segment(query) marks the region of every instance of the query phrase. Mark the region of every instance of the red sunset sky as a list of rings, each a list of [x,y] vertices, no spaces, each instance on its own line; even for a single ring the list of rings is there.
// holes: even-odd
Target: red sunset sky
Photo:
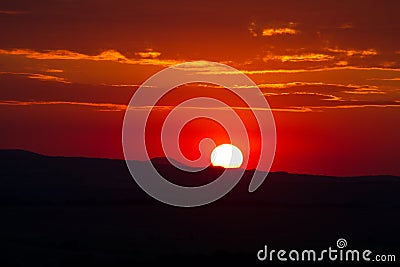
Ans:
[[[270,104],[275,118],[277,134],[277,149],[272,171],[334,175],[400,174],[400,22],[399,1],[124,1],[0,1],[0,148],[18,148],[49,155],[122,158],[121,131],[125,108],[138,86],[160,70],[178,63],[197,60],[204,60],[224,63],[244,72],[257,84]],[[196,157],[200,138],[211,137],[223,143],[224,131],[217,125],[204,126],[204,120],[186,128],[182,135],[182,150],[190,157]],[[201,85],[187,85],[158,104],[171,107],[186,97],[198,94],[214,94],[229,102],[235,100],[223,94],[219,88]],[[166,108],[155,111],[150,136],[151,140],[158,140],[157,130],[164,116],[170,111]],[[155,146],[152,156],[162,156]]]

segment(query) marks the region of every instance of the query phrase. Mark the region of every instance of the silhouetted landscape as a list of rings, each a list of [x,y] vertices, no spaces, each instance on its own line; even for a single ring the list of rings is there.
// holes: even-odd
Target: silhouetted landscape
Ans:
[[[334,247],[338,238],[346,238],[349,247],[357,249],[369,249],[377,253],[398,253],[400,234],[399,228],[400,222],[400,178],[393,176],[339,177],[316,176],[281,172],[270,173],[261,187],[252,194],[247,191],[252,171],[246,171],[238,185],[223,198],[211,204],[195,208],[179,208],[166,205],[155,200],[142,191],[132,178],[123,160],[56,157],[50,157],[19,150],[0,150],[0,196],[1,214],[0,247],[1,251],[0,266],[133,266],[151,263],[183,263],[188,266],[199,265],[228,264],[249,265],[258,263],[262,265],[271,264],[257,261],[256,252],[266,244],[276,249],[317,248]],[[175,183],[190,186],[205,184],[216,178],[224,170],[211,167],[199,173],[188,175],[168,164],[165,159],[160,158],[152,160],[159,171]]]

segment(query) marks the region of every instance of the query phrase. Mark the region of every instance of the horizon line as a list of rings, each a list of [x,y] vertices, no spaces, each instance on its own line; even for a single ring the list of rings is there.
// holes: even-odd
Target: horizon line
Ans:
[[[32,154],[43,157],[54,158],[73,158],[102,160],[119,161],[126,161],[126,159],[116,158],[97,157],[79,156],[52,155],[48,155],[24,149],[18,148],[0,148],[0,152],[19,152]],[[384,176],[395,177],[400,179],[400,175],[384,174],[379,174],[357,175],[351,175],[353,176],[345,175],[341,176],[337,175],[321,174],[301,173],[291,172],[280,170],[278,171],[269,171],[266,173],[282,173],[294,175],[317,176],[323,177],[338,178],[350,178],[371,177]],[[144,162],[148,161],[152,161],[156,159],[167,159],[171,163],[170,165],[175,167],[170,161],[167,157],[158,156],[160,157],[154,157],[149,160],[128,160],[131,161]],[[262,172],[267,172],[265,171],[261,171],[254,169],[244,169],[245,172],[253,172],[257,171]],[[205,168],[209,168],[220,169],[225,169],[222,167],[210,165]],[[168,164],[157,163],[160,165],[166,165]],[[174,160],[178,162],[183,165],[184,164],[172,158]],[[186,166],[190,168],[192,166]],[[241,167],[236,169],[242,169]],[[233,168],[229,170],[234,170]]]

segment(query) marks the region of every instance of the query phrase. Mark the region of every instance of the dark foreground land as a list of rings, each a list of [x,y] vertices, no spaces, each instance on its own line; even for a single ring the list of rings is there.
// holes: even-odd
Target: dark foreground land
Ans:
[[[340,178],[282,173],[270,173],[263,185],[254,193],[248,193],[247,189],[251,172],[247,172],[238,185],[222,199],[210,205],[196,208],[180,208],[168,206],[151,198],[138,187],[131,177],[123,161],[98,159],[47,157],[23,151],[2,150],[0,156],[0,266],[146,266],[151,263],[165,266],[171,263],[189,266],[226,266],[239,265],[282,266],[282,262],[258,262],[256,254],[265,244],[272,249],[319,249],[336,248],[336,240],[340,238],[347,239],[347,249],[368,249],[377,254],[396,254],[396,263],[381,262],[378,266],[396,266],[400,261],[400,177],[382,176]],[[199,174],[188,177],[158,159],[157,168],[182,184],[205,183],[220,173],[220,169],[210,168]],[[324,261],[321,266],[342,266],[344,263]],[[296,262],[290,266],[317,265]]]

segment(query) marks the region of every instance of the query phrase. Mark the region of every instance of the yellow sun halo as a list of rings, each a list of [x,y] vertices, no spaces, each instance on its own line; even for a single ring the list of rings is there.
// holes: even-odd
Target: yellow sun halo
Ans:
[[[239,148],[233,145],[229,144],[225,144],[218,146],[212,151],[211,156],[211,162],[213,166],[220,166],[226,168],[239,168],[241,165],[243,161],[243,157],[242,153]]]

